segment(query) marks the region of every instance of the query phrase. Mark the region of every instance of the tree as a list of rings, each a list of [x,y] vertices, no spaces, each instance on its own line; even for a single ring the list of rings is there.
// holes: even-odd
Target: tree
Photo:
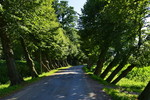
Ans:
[[[150,82],[149,82],[141,94],[139,95],[138,100],[150,100],[150,94],[149,96],[150,90]]]
[[[73,7],[69,6],[67,1],[60,1],[60,2],[57,0],[55,0],[53,3],[53,7],[55,8],[55,12],[57,15],[58,20],[61,24],[61,27],[64,31],[64,35],[68,38],[69,42],[68,48],[67,53],[68,51],[68,55],[66,55],[68,59],[68,60],[70,63],[71,65],[74,61],[75,62],[76,57],[79,61],[78,55],[83,55],[80,53],[82,53],[80,49],[80,36],[78,34],[78,30],[75,28],[77,23],[77,13],[75,12]]]
[[[86,4],[85,3],[84,8],[82,12],[83,14],[81,18],[81,22],[82,24],[81,28],[84,32],[83,34],[89,43],[87,44],[95,44],[91,46],[93,47],[92,48],[95,46],[99,46],[99,55],[97,61],[97,65],[94,73],[95,75],[99,75],[101,74],[104,63],[107,61],[106,56],[108,55],[108,51],[112,48],[118,52],[123,51],[129,49],[131,49],[136,41],[137,35],[139,35],[141,31],[143,24],[143,19],[146,13],[146,8],[148,4],[147,0],[141,1],[143,0],[135,1],[125,1],[123,0],[119,1],[107,0],[109,1],[101,0],[88,0]],[[106,72],[105,75],[103,73],[102,77],[106,76]],[[122,68],[117,67],[121,70]]]
[[[7,26],[9,22],[9,20],[7,20],[7,16],[6,13],[7,15],[6,11],[3,10],[7,10],[10,4],[10,2],[6,0],[5,1],[1,1],[0,4],[3,8],[0,9],[1,10],[0,13],[0,21],[1,19],[0,26],[1,32],[0,36],[2,44],[4,55],[5,53],[6,64],[7,62],[8,74],[9,78],[11,82],[11,86],[12,85],[20,84],[23,80],[20,75],[19,75],[17,70],[16,67],[14,57],[13,51],[11,46],[11,42],[7,31],[6,31],[8,26]]]

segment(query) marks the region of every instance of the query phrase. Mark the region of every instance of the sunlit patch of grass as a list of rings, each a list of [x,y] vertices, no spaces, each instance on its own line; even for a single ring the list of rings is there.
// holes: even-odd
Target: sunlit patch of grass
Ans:
[[[9,87],[9,82],[8,84],[0,85],[0,89],[6,88]]]
[[[57,68],[60,69],[58,70],[65,69],[72,67],[73,66],[68,66],[66,67]]]
[[[105,81],[101,78],[93,74],[93,71],[92,71],[85,66],[84,68],[83,66],[83,70],[87,73],[86,74],[90,75],[91,78],[100,82],[101,84],[108,85],[109,83]]]
[[[125,78],[122,79],[122,80],[117,83],[117,85],[118,85],[124,88],[126,91],[135,92],[139,93],[143,91],[143,90],[147,84],[147,82],[136,82],[136,81]]]
[[[56,69],[52,70],[49,72],[43,73],[40,75],[38,76],[41,77],[49,76],[55,73],[60,70],[65,69],[67,69],[71,67],[72,66],[66,66],[68,67],[63,67]]]
[[[137,96],[137,95],[130,94],[128,93],[122,92],[118,89],[110,88],[104,88],[103,90],[112,97],[113,100],[136,100]]]
[[[13,92],[18,90],[24,87],[21,85],[10,86],[9,87],[10,83],[6,83],[8,84],[0,85],[0,98],[9,94],[9,93],[13,93]]]
[[[19,85],[11,86],[10,85],[9,81],[7,84],[4,84],[0,85],[0,98],[1,98],[15,92],[25,87],[25,86],[29,86],[28,85],[38,81],[42,79],[44,77],[52,75],[62,69],[66,69],[72,67],[70,66],[66,66],[68,67],[63,67],[56,69],[52,70],[49,72],[43,73],[38,76],[40,77],[34,78],[32,80],[32,77],[28,77],[24,78],[24,81],[26,81]]]

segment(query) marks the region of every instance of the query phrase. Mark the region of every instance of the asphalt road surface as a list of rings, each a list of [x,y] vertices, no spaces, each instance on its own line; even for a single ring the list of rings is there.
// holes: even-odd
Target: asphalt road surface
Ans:
[[[89,78],[89,76],[84,74],[83,70],[82,72],[82,67],[84,66],[75,66],[68,69],[62,70],[58,72],[51,76],[47,77],[36,83],[31,85],[16,93],[1,100],[111,100],[109,96],[104,92],[102,91],[103,85],[99,84],[99,83]]]

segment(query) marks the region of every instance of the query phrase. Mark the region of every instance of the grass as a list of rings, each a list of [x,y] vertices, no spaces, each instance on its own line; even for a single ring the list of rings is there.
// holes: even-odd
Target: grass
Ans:
[[[93,74],[93,71],[88,69],[89,68],[83,67],[83,69],[86,73],[86,74],[90,75],[91,78],[97,81],[99,81],[99,83],[106,85],[110,84],[109,83],[105,81],[101,78]]]
[[[5,84],[0,85],[0,98],[4,97],[16,92],[17,91],[18,91],[25,87],[38,81],[47,76],[48,76],[52,75],[60,70],[69,68],[72,66],[67,66],[69,67],[62,67],[57,69],[51,70],[51,71],[46,73],[42,73],[41,76],[40,74],[38,78],[31,79],[33,78],[29,77],[24,78],[25,83],[24,81],[22,84],[13,86],[9,86],[10,84],[10,82],[9,82]]]
[[[147,81],[143,81],[135,77],[135,78],[139,80],[132,80],[131,76],[133,76],[136,71],[135,71],[136,69],[136,67],[134,71],[133,69],[133,72],[130,72],[129,76],[125,78],[123,78],[115,85],[110,84],[106,82],[106,81],[95,75],[93,75],[93,68],[95,67],[94,65],[92,69],[91,67],[92,70],[90,70],[85,67],[82,69],[88,74],[89,74],[92,79],[97,80],[100,84],[104,84],[105,88],[103,90],[113,98],[113,100],[136,100],[136,99],[138,96],[144,89],[148,82],[148,79]],[[142,71],[141,75],[142,77],[148,74],[146,73],[148,69],[148,66],[145,71],[145,74],[143,75],[144,72]],[[149,70],[150,72],[150,69]]]
[[[128,94],[126,90],[126,92],[121,92],[121,90],[120,89],[110,88],[104,88],[103,90],[112,97],[113,100],[136,100],[137,96],[137,95],[132,94]]]
[[[144,88],[147,84],[149,82],[140,82],[132,80],[125,78],[122,79],[122,80],[117,83],[117,85],[123,87],[125,91],[133,92],[140,93],[144,90]]]

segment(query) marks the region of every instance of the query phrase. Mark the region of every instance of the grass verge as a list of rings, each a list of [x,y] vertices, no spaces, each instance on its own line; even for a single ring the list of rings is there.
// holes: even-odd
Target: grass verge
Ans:
[[[104,91],[109,95],[111,96],[113,100],[136,100],[136,99],[138,96],[142,91],[146,85],[146,83],[142,82],[138,82],[125,78],[122,79],[117,85],[113,85],[106,82],[106,81],[99,77],[95,75],[93,75],[93,71],[88,69],[86,66],[82,68],[84,69],[83,70],[89,75],[90,75],[91,78],[98,81],[99,83],[104,85],[103,91]]]
[[[10,85],[9,81],[7,84],[4,84],[0,85],[0,98],[2,98],[16,92],[20,90],[29,85],[39,81],[40,80],[45,77],[48,76],[52,75],[60,70],[69,68],[72,66],[67,66],[69,67],[63,67],[56,69],[52,70],[49,72],[40,74],[38,78],[31,79],[33,78],[30,77],[24,78],[25,83],[24,81],[22,84],[13,86],[8,86]]]

